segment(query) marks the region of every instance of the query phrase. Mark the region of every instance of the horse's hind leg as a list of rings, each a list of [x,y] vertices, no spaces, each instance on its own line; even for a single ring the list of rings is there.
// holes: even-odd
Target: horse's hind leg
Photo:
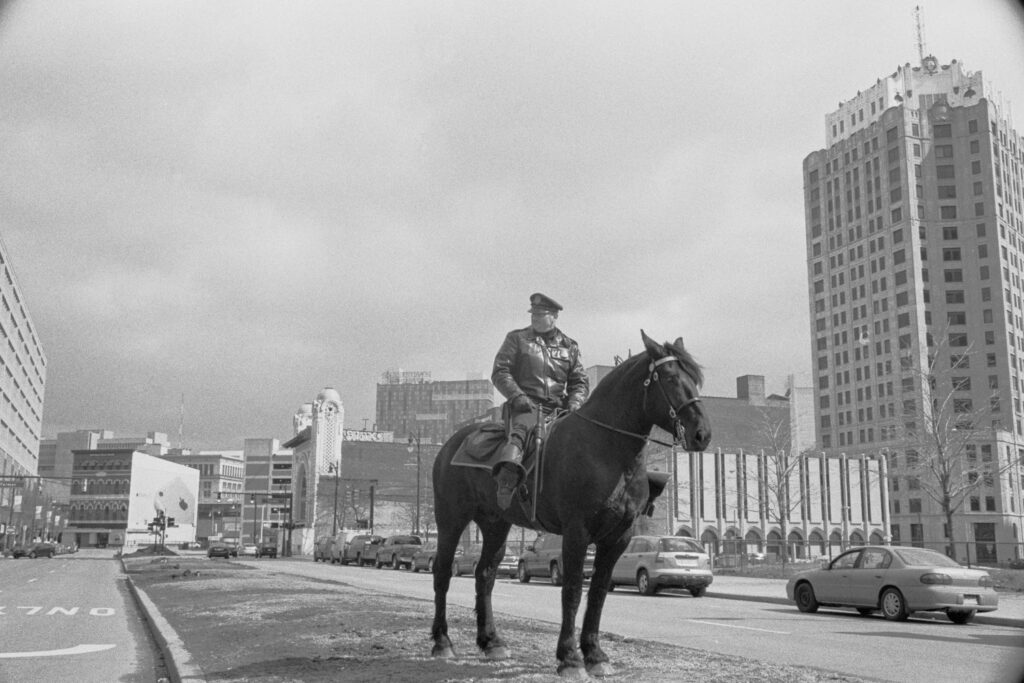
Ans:
[[[433,572],[435,612],[431,630],[431,636],[434,644],[431,653],[433,657],[448,658],[456,656],[455,652],[448,634],[448,626],[446,614],[447,595],[450,585],[454,554],[461,535],[471,519],[471,510],[461,509],[457,500],[443,501],[438,494],[435,499],[435,516],[438,532],[437,548]]]
[[[499,564],[505,552],[507,536],[511,527],[510,523],[501,519],[476,519],[477,523],[483,533],[484,540],[479,561],[475,574],[475,609],[477,620],[477,644],[486,657],[496,659],[508,657],[508,652],[502,639],[498,635],[494,624],[491,598]]]

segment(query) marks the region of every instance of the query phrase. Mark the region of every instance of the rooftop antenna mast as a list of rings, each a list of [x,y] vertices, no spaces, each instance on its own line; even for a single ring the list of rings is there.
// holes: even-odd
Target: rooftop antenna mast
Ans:
[[[921,5],[915,5],[914,13],[916,28],[916,40],[919,57],[919,62],[923,62],[925,55],[925,45],[923,19],[922,15],[923,11]]]
[[[179,450],[183,448],[183,434],[184,412],[184,393],[181,394],[180,410],[180,414],[178,434],[178,446]]]

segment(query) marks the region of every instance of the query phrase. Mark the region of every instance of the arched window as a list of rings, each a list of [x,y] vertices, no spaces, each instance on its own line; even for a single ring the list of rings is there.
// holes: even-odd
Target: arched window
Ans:
[[[794,559],[802,558],[806,555],[802,535],[799,530],[793,529],[789,534],[787,540],[787,549],[790,555],[789,556]]]
[[[850,546],[861,546],[865,545],[864,538],[860,531],[855,531],[850,534]]]
[[[769,555],[773,555],[777,558],[781,558],[782,552],[782,538],[780,533],[776,530],[773,530],[768,533],[767,540],[767,552]]]

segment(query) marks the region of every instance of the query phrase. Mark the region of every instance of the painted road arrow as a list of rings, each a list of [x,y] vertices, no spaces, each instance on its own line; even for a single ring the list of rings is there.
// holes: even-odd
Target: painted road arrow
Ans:
[[[72,647],[56,650],[49,650],[43,651],[0,653],[0,659],[15,658],[23,658],[52,656],[75,655],[93,653],[111,649],[117,646],[114,644],[83,644]]]

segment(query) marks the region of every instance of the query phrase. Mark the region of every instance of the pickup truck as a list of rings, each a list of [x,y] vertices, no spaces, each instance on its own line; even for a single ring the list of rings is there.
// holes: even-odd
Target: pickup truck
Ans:
[[[414,553],[422,547],[423,543],[419,536],[411,535],[394,535],[386,538],[377,548],[374,565],[377,569],[387,565],[396,570],[406,566],[411,568]]]

